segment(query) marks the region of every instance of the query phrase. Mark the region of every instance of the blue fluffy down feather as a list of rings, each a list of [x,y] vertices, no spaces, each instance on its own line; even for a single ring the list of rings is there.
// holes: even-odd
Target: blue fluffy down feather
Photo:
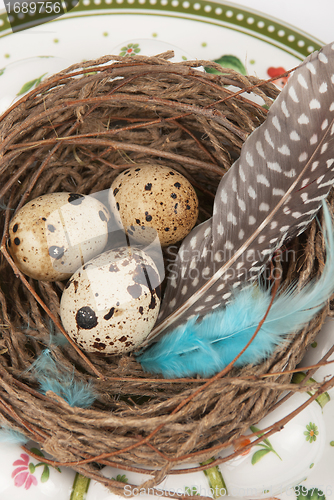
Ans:
[[[61,397],[72,407],[76,407],[87,408],[91,406],[96,399],[96,395],[91,384],[80,380],[75,380],[73,372],[67,372],[66,369],[60,370],[58,364],[52,356],[52,353],[50,349],[46,349],[41,354],[34,362],[31,367],[36,373],[39,383],[41,392],[44,394],[49,390]]]
[[[177,378],[197,376],[210,377],[222,370],[235,358],[251,338],[266,312],[271,300],[270,290],[265,290],[259,286],[248,285],[236,294],[233,300],[225,308],[207,315],[200,323],[196,323],[196,316],[166,335],[137,357],[145,372],[160,373],[166,378]],[[324,271],[319,279],[311,281],[300,290],[294,286],[277,295],[264,323],[253,342],[236,362],[235,366],[259,363],[271,355],[277,346],[286,340],[287,335],[296,333],[312,319],[334,292],[334,238],[331,218],[327,205],[323,203],[324,216],[326,227],[325,235],[327,256]]]
[[[26,443],[29,439],[21,433],[5,425],[4,426],[0,428],[0,443],[13,444],[17,444],[22,445]]]

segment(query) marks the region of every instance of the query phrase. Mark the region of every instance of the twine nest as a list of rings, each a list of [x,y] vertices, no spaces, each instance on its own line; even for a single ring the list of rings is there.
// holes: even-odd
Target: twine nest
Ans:
[[[123,58],[112,56],[74,66],[46,80],[13,105],[0,119],[0,186],[2,249],[0,268],[1,331],[0,344],[0,426],[6,425],[26,435],[53,457],[52,464],[68,465],[85,475],[100,481],[116,493],[122,493],[124,485],[112,479],[105,478],[99,470],[101,465],[110,465],[121,469],[151,473],[146,486],[155,486],[177,464],[183,463],[183,472],[194,471],[187,464],[206,460],[233,443],[252,425],[265,416],[285,390],[305,390],[305,386],[291,384],[291,374],[320,329],[331,308],[327,305],[303,331],[276,351],[272,357],[259,365],[245,367],[208,380],[194,379],[165,380],[145,373],[132,355],[103,357],[91,354],[82,355],[72,344],[61,346],[50,343],[50,333],[60,330],[59,301],[65,282],[48,283],[24,277],[16,268],[6,249],[8,223],[13,214],[26,202],[43,194],[58,191],[75,192],[87,194],[107,189],[121,170],[142,163],[167,165],[183,173],[196,188],[200,202],[200,222],[210,217],[215,190],[220,179],[239,155],[241,146],[249,134],[266,119],[267,109],[279,92],[273,84],[224,69],[224,74],[209,74],[193,68],[203,66],[220,67],[208,61],[171,63],[169,53],[155,57]],[[51,392],[41,394],[33,363],[47,347],[60,368],[73,374],[74,379],[88,381],[96,394],[96,402],[88,409],[71,407],[59,396]],[[302,284],[323,269],[325,249],[319,225],[314,221],[309,230],[290,244],[298,258],[283,263],[286,284],[295,278]],[[245,90],[262,98],[262,105],[249,100]],[[313,388],[321,390],[320,382]],[[274,426],[269,432],[280,429]]]

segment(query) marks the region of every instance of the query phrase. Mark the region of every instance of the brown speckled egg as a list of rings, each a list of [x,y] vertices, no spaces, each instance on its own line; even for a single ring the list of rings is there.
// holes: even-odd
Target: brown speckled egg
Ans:
[[[8,248],[18,268],[25,274],[33,278],[46,281],[52,281],[68,279],[77,269],[87,261],[104,250],[108,239],[108,222],[110,214],[106,207],[94,197],[73,193],[60,192],[43,195],[29,202],[18,211],[10,222]]]
[[[109,194],[109,202],[114,212],[119,213],[119,224],[123,226],[126,232],[137,241],[143,243],[153,239],[157,232],[162,247],[181,241],[191,230],[195,224],[198,216],[198,201],[196,193],[189,181],[182,174],[165,166],[138,165],[124,171],[113,181]]]
[[[119,354],[130,351],[139,346],[149,333],[155,324],[158,315],[160,304],[160,280],[157,268],[150,256],[140,249],[132,247],[122,247],[117,249],[107,251],[91,260],[77,271],[68,282],[63,292],[60,307],[60,312],[63,325],[68,334],[78,345],[83,350],[89,352],[99,352],[105,354]]]

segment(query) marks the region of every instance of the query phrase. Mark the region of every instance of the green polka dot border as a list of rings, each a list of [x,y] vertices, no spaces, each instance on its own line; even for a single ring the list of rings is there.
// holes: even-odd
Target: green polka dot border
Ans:
[[[249,34],[274,45],[302,59],[323,45],[320,41],[275,20],[264,17],[259,14],[249,12],[236,6],[208,1],[197,0],[193,1],[187,0],[79,0],[79,4],[70,11],[68,15],[59,17],[56,21],[69,17],[84,15],[89,11],[95,14],[106,14],[106,9],[114,13],[132,13],[139,10],[138,14],[147,13],[166,16],[175,16],[179,14],[184,18],[202,21],[223,26]],[[0,16],[0,37],[4,35],[7,30],[11,31],[6,12]],[[25,21],[31,22],[31,17],[27,15],[30,19],[24,20],[21,13],[20,23],[23,29]],[[72,0],[64,3],[70,6],[72,1],[76,4],[77,0]]]

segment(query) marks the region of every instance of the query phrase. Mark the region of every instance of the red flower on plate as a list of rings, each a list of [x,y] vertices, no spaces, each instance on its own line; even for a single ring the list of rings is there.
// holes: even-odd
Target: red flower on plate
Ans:
[[[19,487],[24,486],[27,491],[32,485],[37,485],[37,481],[36,477],[32,473],[32,469],[36,468],[31,464],[29,464],[29,456],[23,453],[20,455],[21,459],[17,460],[12,465],[17,467],[12,473],[12,478],[14,478],[14,482],[15,486]]]
[[[285,86],[288,80],[290,75],[280,77],[280,76],[286,72],[285,68],[281,67],[269,67],[267,71],[267,75],[268,74],[270,78],[281,77],[276,80],[273,80],[273,83],[282,88]]]

